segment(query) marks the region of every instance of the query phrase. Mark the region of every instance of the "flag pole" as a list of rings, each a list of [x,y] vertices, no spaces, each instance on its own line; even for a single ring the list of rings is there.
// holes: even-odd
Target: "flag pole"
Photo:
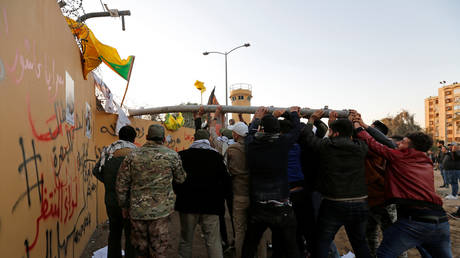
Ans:
[[[203,98],[203,92],[201,90],[201,105],[203,105],[203,101],[202,96]]]
[[[120,109],[123,106],[124,100],[127,93],[128,87],[130,82],[130,78],[134,62],[135,56],[133,56],[133,58],[130,69],[128,76],[127,85],[125,89],[125,91],[120,105]]]

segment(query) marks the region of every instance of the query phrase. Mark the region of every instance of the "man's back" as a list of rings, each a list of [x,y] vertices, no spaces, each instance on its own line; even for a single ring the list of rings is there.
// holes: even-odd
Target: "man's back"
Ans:
[[[340,199],[343,198],[352,198],[364,196],[368,193],[367,192],[365,181],[365,174],[364,170],[365,158],[367,152],[367,148],[366,144],[360,141],[356,141],[343,137],[337,137],[330,139],[325,139],[321,142],[323,143],[320,149],[320,164],[319,187],[323,195],[327,197]]]
[[[114,207],[112,206],[118,207],[118,203],[116,193],[116,180],[119,169],[121,164],[125,158],[133,149],[127,148],[123,148],[114,152],[112,158],[107,160],[101,170],[103,178],[103,182],[105,187],[105,205]]]
[[[319,154],[319,173],[317,176],[317,182],[318,190],[326,197],[334,199],[344,199],[362,197],[367,195],[367,191],[365,181],[365,158],[368,148],[364,142],[356,140],[352,140],[350,136],[328,138],[320,139],[316,137],[312,131],[313,124],[309,122],[302,131],[301,140],[301,144]]]
[[[187,179],[181,184],[174,184],[174,188],[177,195],[177,200],[175,206],[176,210],[187,213],[212,214],[219,215],[224,213],[224,196],[231,193],[230,177],[226,170],[225,164],[221,155],[216,151],[209,149],[189,148],[189,149],[178,152],[182,160],[182,164],[187,175]]]
[[[177,153],[164,146],[148,141],[144,146],[135,150],[125,158],[121,166],[117,180],[117,187],[119,202],[124,204],[125,208],[128,200],[123,199],[124,194],[119,193],[130,191],[129,196],[130,218],[138,220],[149,220],[161,218],[169,215],[173,210],[175,196],[172,190],[172,184],[173,178],[177,181],[182,182],[186,179],[183,172],[181,162]]]
[[[259,133],[252,142],[247,145],[247,162],[250,173],[250,187],[252,197],[257,200],[264,201],[273,199],[276,200],[287,199],[289,195],[288,190],[288,178],[287,174],[288,158],[288,154],[291,143],[281,136],[277,135],[271,135],[267,134],[262,136]]]
[[[247,166],[246,157],[246,152],[243,138],[241,140],[229,146],[227,153],[227,162],[229,171],[232,176],[233,194],[238,196],[242,196],[249,197],[249,171]]]

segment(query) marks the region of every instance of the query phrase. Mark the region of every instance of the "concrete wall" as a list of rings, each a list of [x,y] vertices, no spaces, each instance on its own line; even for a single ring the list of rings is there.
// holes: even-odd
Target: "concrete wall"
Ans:
[[[79,50],[55,1],[51,0],[24,0],[22,1],[0,1],[0,117],[1,121],[0,138],[0,164],[2,164],[0,190],[0,248],[2,257],[79,257],[95,229],[97,224],[103,222],[106,218],[103,200],[103,186],[92,176],[91,172],[103,146],[115,141],[114,126],[117,116],[95,111],[94,79],[83,80]],[[192,140],[192,129],[181,129],[169,135],[168,146],[176,150],[180,150],[188,146]],[[133,125],[139,133],[138,144],[145,142],[146,127],[153,122],[134,119]],[[66,110],[74,110],[73,123],[66,121]],[[74,86],[74,98],[66,97],[66,89],[71,88],[72,81]],[[74,108],[66,108],[72,98],[74,101]]]

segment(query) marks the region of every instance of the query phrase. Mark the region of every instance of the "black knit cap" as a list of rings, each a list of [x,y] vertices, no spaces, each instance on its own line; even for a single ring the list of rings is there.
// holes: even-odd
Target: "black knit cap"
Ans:
[[[196,140],[209,139],[210,135],[208,131],[204,129],[200,129],[196,131],[194,135],[194,140]]]
[[[378,120],[377,120],[372,123],[376,129],[377,129],[385,135],[387,135],[389,130],[387,126],[385,124]]]
[[[262,116],[261,122],[260,124],[264,131],[264,132],[269,133],[279,133],[280,131],[280,124],[278,119],[271,114],[268,114],[263,117]]]

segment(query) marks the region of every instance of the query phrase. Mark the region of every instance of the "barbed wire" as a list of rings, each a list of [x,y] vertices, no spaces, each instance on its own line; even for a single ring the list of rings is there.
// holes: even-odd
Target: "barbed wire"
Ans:
[[[83,0],[58,0],[56,1],[60,4],[62,13],[66,16],[75,20],[76,20],[81,16],[85,14],[85,11],[83,7]]]

